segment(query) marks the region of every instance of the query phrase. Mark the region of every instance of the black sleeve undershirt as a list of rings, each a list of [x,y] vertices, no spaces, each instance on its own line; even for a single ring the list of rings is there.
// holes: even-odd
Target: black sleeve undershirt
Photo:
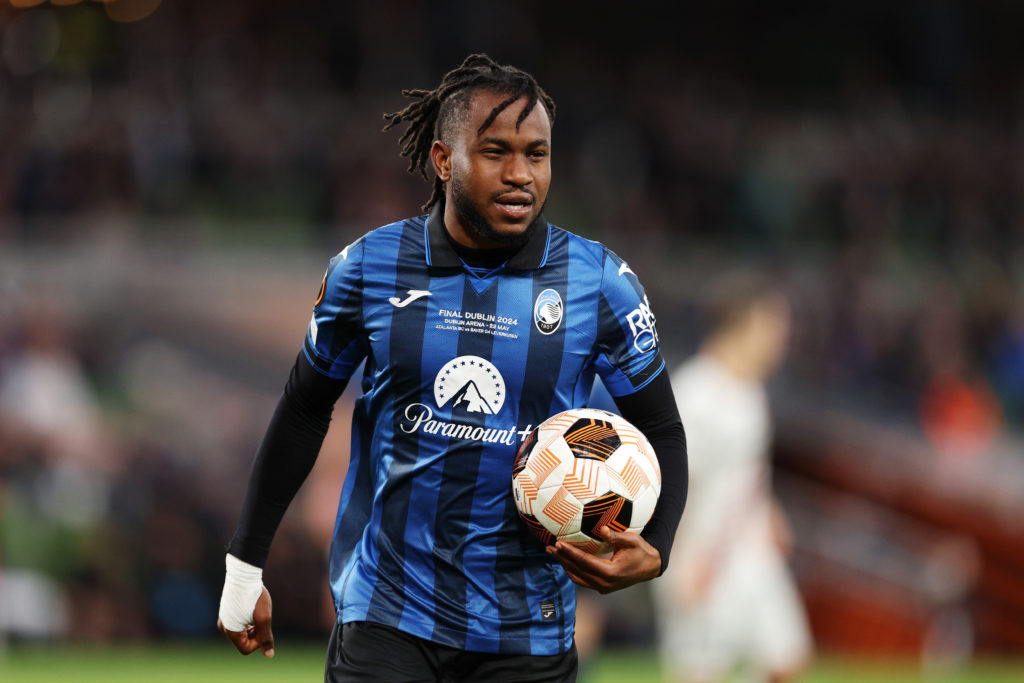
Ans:
[[[291,370],[289,378],[252,465],[247,492],[236,531],[227,548],[228,552],[246,562],[261,567],[265,566],[272,539],[287,508],[315,463],[329,426],[334,404],[344,391],[347,381],[330,378],[317,371],[300,352]]]
[[[688,485],[688,469],[685,434],[672,389],[667,369],[663,369],[652,381],[633,394],[614,398],[621,415],[639,429],[648,439],[657,455],[662,477],[661,493],[653,516],[640,535],[658,550],[662,559],[661,574],[667,568],[674,538],[686,501]]]

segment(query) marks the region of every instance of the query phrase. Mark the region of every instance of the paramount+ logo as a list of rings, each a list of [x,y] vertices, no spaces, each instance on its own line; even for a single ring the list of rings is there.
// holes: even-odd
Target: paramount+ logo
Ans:
[[[399,426],[406,434],[422,433],[457,439],[508,445],[512,446],[526,438],[533,425],[521,430],[515,425],[507,427],[487,427],[456,422],[454,418],[458,415],[468,416],[472,414],[497,415],[503,407],[506,397],[505,382],[497,368],[488,360],[478,356],[466,355],[451,360],[440,369],[434,381],[434,400],[438,408],[450,407],[453,420],[449,421],[436,415],[433,407],[419,402],[407,405],[403,413],[404,423]]]

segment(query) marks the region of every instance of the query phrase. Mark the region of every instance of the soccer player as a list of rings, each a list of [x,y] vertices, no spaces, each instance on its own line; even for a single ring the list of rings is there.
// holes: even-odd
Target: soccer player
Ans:
[[[789,540],[788,523],[770,493],[769,466],[770,420],[764,382],[782,360],[790,329],[790,310],[784,294],[769,278],[745,270],[727,273],[709,287],[707,309],[711,331],[697,354],[674,373],[672,379],[687,434],[693,491],[674,546],[687,562],[674,564],[653,587],[666,680],[704,683],[727,680],[735,667],[745,667],[746,680],[790,681],[810,655],[810,641],[804,613],[784,560]]]
[[[329,646],[325,674],[327,681],[574,681],[577,664],[573,641],[575,584],[607,593],[658,576],[665,568],[686,495],[685,439],[659,346],[654,317],[644,291],[629,266],[606,248],[549,224],[542,213],[551,177],[553,102],[529,73],[472,54],[434,89],[402,91],[413,102],[387,117],[386,129],[405,123],[402,154],[426,179],[428,163],[436,177],[425,214],[372,230],[330,260],[303,344],[254,462],[240,521],[229,544],[219,625],[241,652],[273,655],[269,595],[260,577],[276,527],[317,456],[335,402],[360,363],[365,363],[353,419],[351,460],[342,489],[328,574],[338,616]],[[518,519],[511,492],[511,470],[518,447],[532,428],[555,412],[586,405],[596,373],[601,375],[624,415],[646,434],[660,458],[664,486],[655,514],[642,534],[604,532],[616,549],[609,557],[594,557],[562,543],[543,548]]]

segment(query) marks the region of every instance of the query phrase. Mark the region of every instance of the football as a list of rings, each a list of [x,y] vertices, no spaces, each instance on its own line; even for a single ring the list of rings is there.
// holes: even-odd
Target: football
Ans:
[[[596,530],[605,525],[614,531],[640,532],[652,516],[660,492],[661,480],[660,468],[651,445],[639,430],[621,416],[597,409],[571,409],[548,418],[529,434],[519,450],[513,466],[513,497],[519,513],[526,524],[545,546],[561,539],[591,554],[603,554],[613,549],[596,535]]]

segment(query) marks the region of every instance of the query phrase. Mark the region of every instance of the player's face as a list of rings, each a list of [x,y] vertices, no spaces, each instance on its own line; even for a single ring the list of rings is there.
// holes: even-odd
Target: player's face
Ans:
[[[448,159],[450,178],[445,216],[446,225],[457,242],[476,248],[491,248],[524,243],[529,238],[528,228],[542,210],[549,188],[551,173],[550,156],[551,124],[543,104],[536,104],[517,129],[516,122],[527,100],[523,98],[505,108],[485,130],[477,132],[493,109],[508,96],[482,91],[473,95],[465,121],[456,139],[452,140]]]

